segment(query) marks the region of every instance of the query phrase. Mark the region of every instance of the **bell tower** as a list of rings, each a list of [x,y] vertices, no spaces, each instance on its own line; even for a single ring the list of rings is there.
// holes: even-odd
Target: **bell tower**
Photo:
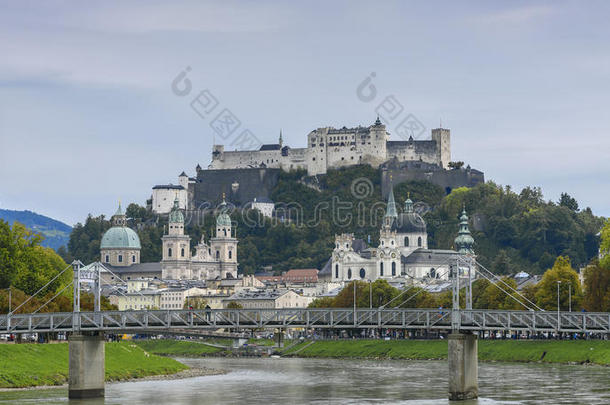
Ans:
[[[176,196],[172,210],[169,215],[168,222],[168,231],[162,238],[163,251],[162,252],[162,279],[191,279],[190,260],[191,260],[190,241],[190,237],[184,234],[184,217],[182,212],[179,207],[179,201],[178,196]]]
[[[219,207],[220,213],[216,219],[216,236],[210,239],[210,247],[212,256],[211,260],[218,263],[218,268],[221,278],[237,278],[237,244],[238,242],[233,233],[231,219],[228,213],[228,207],[223,193],[223,201]]]

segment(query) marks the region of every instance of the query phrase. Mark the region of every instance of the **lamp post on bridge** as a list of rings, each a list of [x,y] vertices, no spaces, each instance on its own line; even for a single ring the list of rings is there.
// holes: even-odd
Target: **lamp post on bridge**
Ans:
[[[559,334],[560,324],[560,290],[561,280],[557,280],[557,331]]]

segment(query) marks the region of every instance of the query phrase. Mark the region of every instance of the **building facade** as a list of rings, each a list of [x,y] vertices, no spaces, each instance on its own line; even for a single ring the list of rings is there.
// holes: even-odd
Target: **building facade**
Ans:
[[[195,248],[195,254],[191,256],[190,243],[190,237],[184,234],[184,216],[179,206],[179,202],[176,197],[172,210],[169,215],[168,232],[162,237],[163,251],[161,264],[162,270],[162,279],[185,280],[203,280],[219,278],[237,278],[237,240],[234,236],[231,220],[227,212],[227,205],[224,200],[220,207],[221,212],[216,219],[215,236],[209,239],[209,243],[206,242],[204,236]]]
[[[309,175],[325,174],[329,168],[336,168],[362,164],[369,164],[374,167],[394,158],[400,161],[420,161],[434,164],[446,169],[451,159],[450,130],[443,128],[432,129],[431,140],[414,140],[412,137],[403,141],[390,141],[390,135],[379,119],[369,127],[342,128],[336,129],[331,127],[319,128],[307,134],[307,148],[293,148],[283,145],[281,133],[279,143],[262,145],[259,150],[247,151],[226,151],[223,145],[214,145],[210,169],[267,168],[279,168],[287,171],[295,169],[306,169]]]
[[[335,236],[335,245],[330,262],[330,280],[334,282],[348,282],[354,280],[373,281],[379,279],[403,279],[418,283],[424,280],[448,280],[450,267],[457,263],[458,256],[467,254],[472,255],[472,248],[474,241],[468,229],[468,218],[464,210],[460,219],[460,230],[455,242],[460,251],[428,249],[426,224],[422,217],[415,212],[413,202],[407,198],[403,212],[398,214],[396,207],[393,190],[390,190],[386,212],[380,232],[379,244],[377,248],[370,247],[361,240],[355,239],[353,234],[343,234]]]

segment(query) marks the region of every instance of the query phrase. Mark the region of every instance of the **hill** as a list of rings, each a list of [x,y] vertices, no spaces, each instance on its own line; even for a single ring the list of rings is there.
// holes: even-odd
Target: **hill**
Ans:
[[[41,246],[49,247],[56,250],[63,246],[67,246],[72,228],[68,225],[62,222],[43,215],[38,214],[27,210],[21,211],[0,209],[0,218],[11,224],[16,221],[22,224],[32,231],[42,234],[44,239]]]
[[[458,216],[464,206],[470,216],[476,253],[480,262],[498,274],[515,273],[519,271],[540,274],[552,266],[556,257],[562,255],[569,256],[575,268],[586,264],[598,253],[599,239],[597,235],[603,224],[603,218],[595,216],[589,207],[579,211],[577,202],[566,194],[559,202],[544,201],[541,189],[527,187],[517,194],[509,186],[503,187],[492,182],[483,183],[471,188],[456,188],[447,195],[445,189],[426,181],[411,181],[394,186],[397,205],[402,208],[408,194],[420,207],[427,224],[430,248],[451,248],[458,229]],[[335,234],[349,232],[377,247],[381,220],[385,211],[385,202],[381,199],[380,171],[364,165],[330,171],[314,179],[305,177],[305,172],[282,172],[271,194],[282,220],[264,218],[251,212],[235,210],[231,215],[236,227],[239,244],[238,257],[241,272],[252,273],[272,265],[275,272],[294,268],[321,268],[331,255]],[[132,204],[126,210],[132,226],[138,230],[142,244],[141,261],[159,261],[161,256],[161,237],[167,218],[154,216],[142,207]],[[98,260],[101,235],[110,226],[107,218],[89,216],[85,223],[75,226],[69,245],[69,254],[84,261]],[[195,246],[204,232],[208,238],[214,226],[214,215],[209,211],[200,216],[187,213],[186,230]]]

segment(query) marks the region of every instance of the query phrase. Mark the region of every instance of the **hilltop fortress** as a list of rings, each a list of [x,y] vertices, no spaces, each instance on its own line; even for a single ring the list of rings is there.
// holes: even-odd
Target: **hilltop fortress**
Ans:
[[[337,129],[330,127],[319,128],[307,134],[307,148],[294,148],[284,145],[281,132],[278,143],[261,145],[257,150],[239,151],[227,151],[223,145],[213,145],[212,161],[205,170],[198,164],[195,169],[195,176],[191,177],[184,172],[179,175],[177,184],[157,185],[153,187],[152,198],[147,202],[156,214],[166,214],[170,212],[177,196],[181,209],[194,210],[198,207],[219,204],[224,193],[230,203],[240,206],[251,204],[263,205],[272,203],[269,199],[282,171],[306,170],[312,184],[318,184],[315,176],[327,174],[328,170],[364,164],[380,169],[382,196],[386,198],[392,185],[414,180],[425,180],[443,187],[448,194],[455,187],[471,187],[484,181],[484,173],[471,168],[451,165],[451,145],[450,130],[445,128],[432,129],[430,140],[416,140],[411,137],[407,140],[391,140],[385,125],[378,118],[371,126]]]
[[[291,148],[283,143],[281,132],[278,144],[263,144],[259,150],[247,151],[226,151],[223,145],[214,145],[210,169],[276,168],[288,171],[292,169],[306,169],[310,176],[326,173],[329,168],[337,168],[361,164],[368,164],[375,167],[393,158],[400,162],[407,161],[419,161],[432,164],[447,169],[451,159],[450,130],[441,128],[432,129],[431,140],[414,140],[411,136],[408,140],[398,141],[390,141],[390,134],[386,131],[386,127],[378,118],[374,124],[368,127],[361,127],[336,129],[331,127],[319,128],[309,133],[307,137],[307,148]]]

